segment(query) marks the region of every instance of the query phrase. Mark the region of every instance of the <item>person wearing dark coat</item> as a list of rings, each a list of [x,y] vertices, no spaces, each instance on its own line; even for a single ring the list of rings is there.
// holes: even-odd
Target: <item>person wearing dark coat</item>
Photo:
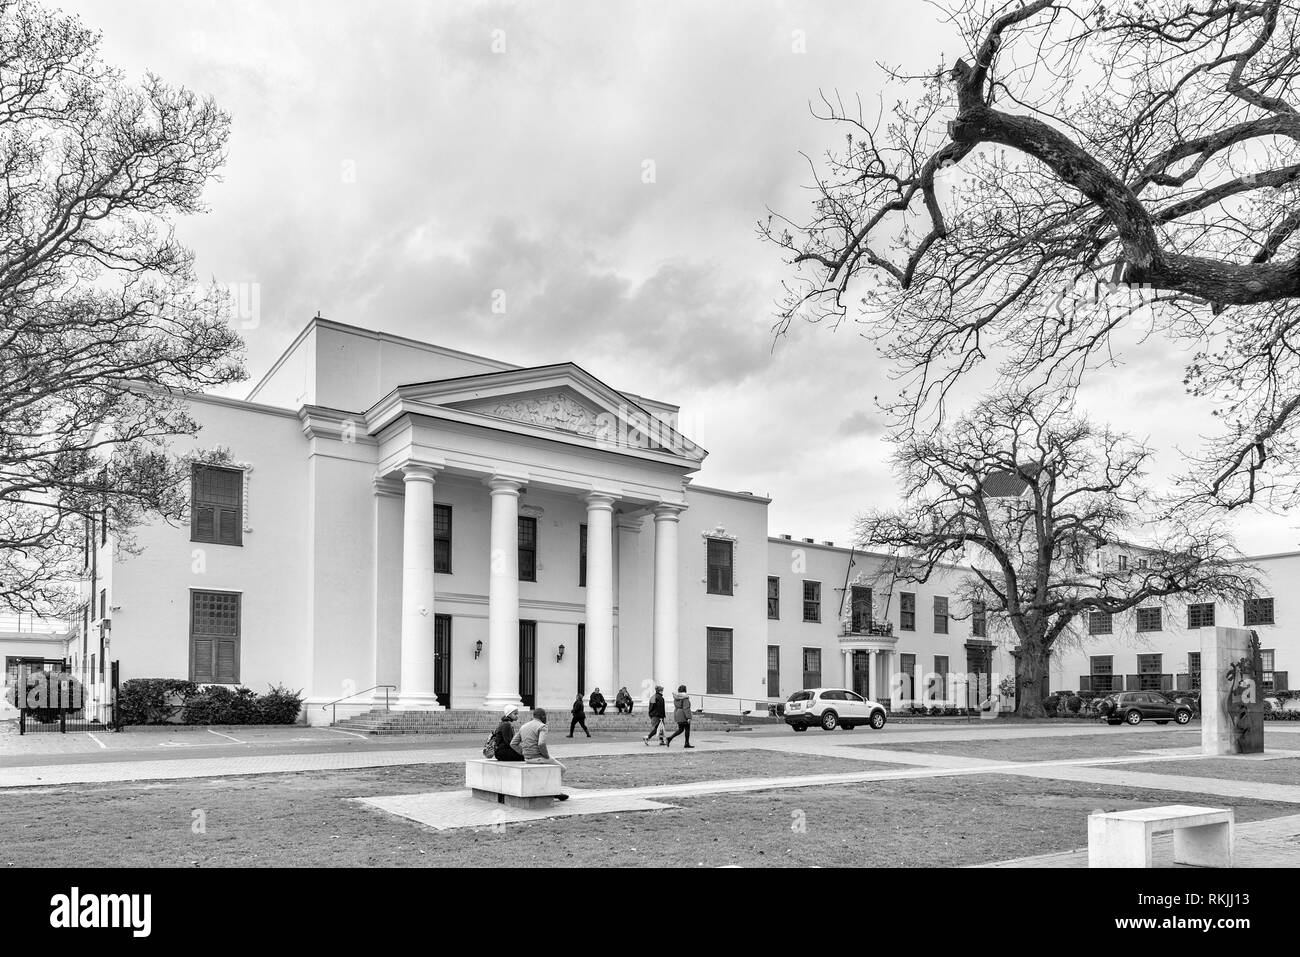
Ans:
[[[590,733],[585,723],[585,715],[582,692],[578,692],[572,707],[572,717],[570,729],[568,737],[573,738],[575,727],[581,726],[587,737],[591,737]]]
[[[657,685],[654,694],[650,700],[648,710],[651,723],[651,730],[644,740],[647,747],[658,730],[660,745],[664,744],[665,739],[664,732],[664,720],[666,716],[665,701],[663,695],[663,685]]]
[[[671,741],[680,734],[685,734],[685,748],[691,749],[695,748],[690,742],[691,701],[686,692],[686,687],[683,683],[674,695],[674,719],[677,724],[677,730],[670,735],[664,745],[671,747]]]
[[[601,693],[599,688],[595,688],[590,697],[589,701],[589,705],[593,714],[602,715],[607,711],[607,701]]]
[[[623,713],[632,714],[634,702],[626,687],[621,687],[616,696],[615,703],[618,713]]]
[[[512,723],[517,716],[517,708],[507,706],[503,711],[502,719],[496,732],[496,745],[494,751],[494,758],[499,761],[524,761],[524,755],[512,747],[511,743],[517,730]]]

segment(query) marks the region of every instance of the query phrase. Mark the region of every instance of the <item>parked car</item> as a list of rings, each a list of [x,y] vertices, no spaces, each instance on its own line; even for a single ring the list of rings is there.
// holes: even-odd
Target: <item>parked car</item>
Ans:
[[[794,693],[785,704],[784,713],[785,722],[798,732],[805,731],[814,724],[829,732],[838,727],[848,730],[860,724],[868,725],[874,729],[881,729],[887,721],[887,710],[883,704],[867,699],[853,691],[835,688],[803,689]]]
[[[1108,724],[1115,725],[1122,723],[1137,725],[1147,718],[1158,724],[1167,724],[1171,720],[1180,725],[1188,724],[1194,715],[1194,709],[1190,704],[1174,701],[1165,693],[1157,691],[1138,691],[1113,694],[1104,699],[1101,710]]]

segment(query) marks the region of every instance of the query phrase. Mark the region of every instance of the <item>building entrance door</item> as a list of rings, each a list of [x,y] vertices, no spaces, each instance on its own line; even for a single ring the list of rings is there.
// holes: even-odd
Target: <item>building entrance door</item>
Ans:
[[[536,707],[535,698],[536,676],[536,621],[520,621],[519,634],[519,689],[520,701],[528,708]]]
[[[451,678],[452,654],[451,615],[435,615],[434,657],[435,661],[435,693],[438,704],[447,709],[451,708]]]
[[[853,686],[851,690],[867,699],[874,698],[870,692],[869,653],[865,651],[852,651],[852,682]]]

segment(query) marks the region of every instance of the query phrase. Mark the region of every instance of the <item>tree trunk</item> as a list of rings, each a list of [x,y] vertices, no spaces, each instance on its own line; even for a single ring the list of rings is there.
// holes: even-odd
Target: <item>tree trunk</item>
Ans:
[[[1019,654],[1015,656],[1016,666],[1016,682],[1018,693],[1016,713],[1019,717],[1034,718],[1045,717],[1042,688],[1044,678],[1048,673],[1048,659],[1047,652],[1039,641],[1022,642]]]

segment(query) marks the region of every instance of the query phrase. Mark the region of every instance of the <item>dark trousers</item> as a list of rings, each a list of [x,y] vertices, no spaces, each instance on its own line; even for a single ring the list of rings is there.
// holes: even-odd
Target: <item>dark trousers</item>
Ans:
[[[652,725],[650,730],[646,737],[646,741],[653,737],[657,730],[662,739],[666,724],[662,717],[652,717]]]
[[[577,726],[581,726],[584,732],[590,737],[590,734],[585,723],[585,715],[573,715],[569,732],[569,736],[573,736],[574,730]]]
[[[686,745],[690,745],[690,722],[677,722],[677,730],[670,735],[667,740],[670,742],[680,734],[685,734],[684,740]]]
[[[625,712],[631,715],[632,711],[632,705],[629,703],[626,704],[622,703],[616,703],[617,712],[621,714]]]
[[[602,703],[600,704],[590,706],[593,713],[599,715],[603,715],[607,709],[607,703]]]
[[[524,756],[510,747],[502,749],[497,749],[495,753],[496,760],[503,762],[515,761],[524,762]]]

